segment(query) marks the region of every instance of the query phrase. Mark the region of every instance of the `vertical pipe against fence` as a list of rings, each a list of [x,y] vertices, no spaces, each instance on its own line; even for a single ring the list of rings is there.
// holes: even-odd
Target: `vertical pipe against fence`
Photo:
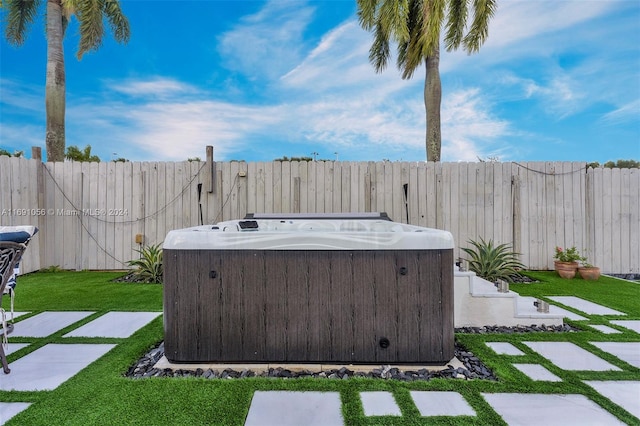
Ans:
[[[512,184],[513,214],[512,227],[513,225],[512,236],[513,240],[512,243],[513,251],[517,253],[522,253],[521,248],[521,227],[520,220],[521,222],[520,203],[520,184],[518,175],[512,175],[511,184]]]
[[[208,193],[215,193],[216,189],[215,181],[216,177],[216,174],[214,158],[214,150],[213,146],[206,146],[206,156],[207,180],[209,184],[208,187]]]

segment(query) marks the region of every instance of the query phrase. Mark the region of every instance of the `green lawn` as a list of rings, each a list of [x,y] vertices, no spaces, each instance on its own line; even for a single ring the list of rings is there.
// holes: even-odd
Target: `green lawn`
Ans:
[[[621,328],[622,334],[605,335],[583,325],[584,321],[570,323],[582,330],[574,333],[493,334],[487,335],[457,334],[456,338],[494,371],[500,381],[438,379],[425,382],[405,382],[376,379],[331,380],[327,379],[280,379],[252,378],[242,379],[156,378],[132,380],[123,376],[129,367],[163,338],[161,316],[128,339],[62,338],[66,329],[43,339],[9,337],[12,342],[31,342],[27,348],[9,357],[9,361],[47,343],[76,342],[117,343],[116,348],[53,391],[39,392],[0,392],[0,401],[35,402],[30,408],[13,418],[7,425],[211,425],[243,425],[254,390],[308,390],[340,392],[346,425],[505,424],[479,394],[484,392],[581,393],[592,399],[628,424],[638,424],[638,420],[581,382],[587,379],[640,380],[640,369],[628,365],[590,345],[588,341],[640,341],[640,335]],[[123,284],[110,281],[120,274],[100,272],[31,273],[19,279],[15,310],[36,313],[47,310],[89,310],[97,312],[83,322],[88,322],[107,310],[160,311],[162,307],[162,286],[149,284]],[[530,276],[540,279],[540,283],[511,285],[512,289],[524,295],[538,296],[573,295],[628,313],[628,319],[640,319],[640,285],[604,277],[597,282],[557,279],[553,273],[531,272]],[[561,370],[521,343],[530,340],[569,340],[623,369],[618,372],[574,372]],[[477,417],[421,417],[408,394],[412,390],[453,390],[461,393],[477,413]],[[402,417],[364,417],[358,391],[387,390],[393,393],[403,413]],[[530,380],[511,365],[514,361],[540,363],[563,380],[560,384],[535,382]],[[487,341],[509,341],[527,354],[519,357],[498,356],[485,345]],[[589,316],[589,324],[604,324],[609,317]],[[8,299],[3,306],[8,308]]]

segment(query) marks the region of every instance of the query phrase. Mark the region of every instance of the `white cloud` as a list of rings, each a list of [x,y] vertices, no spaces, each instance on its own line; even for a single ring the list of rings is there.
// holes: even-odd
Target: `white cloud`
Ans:
[[[97,106],[92,103],[74,106],[68,113],[74,123],[83,123],[79,130],[84,134],[91,133],[98,142],[95,146],[112,146],[122,155],[129,150],[131,159],[136,159],[142,155],[129,149],[133,146],[146,152],[141,156],[146,159],[177,160],[184,160],[189,157],[201,156],[206,145],[216,146],[216,155],[223,158],[245,147],[248,136],[261,132],[279,120],[278,107],[265,108],[236,105],[228,103],[195,99],[193,96],[182,96],[158,102],[149,97],[134,108],[127,104],[118,102],[107,102]]]
[[[239,24],[219,37],[219,50],[225,64],[228,69],[241,72],[251,79],[271,79],[279,77],[288,71],[301,57],[304,44],[303,32],[313,17],[314,8],[306,5],[306,1],[292,0],[270,0],[258,13],[243,18]]]
[[[5,105],[13,111],[17,110],[31,113],[40,111],[44,112],[44,86],[26,85],[21,82],[4,78],[0,78],[0,86],[1,90],[0,103]]]
[[[196,91],[190,86],[173,79],[156,76],[154,77],[149,77],[144,80],[128,80],[121,83],[113,82],[109,85],[111,90],[132,96],[143,96],[148,95],[161,97],[171,95],[182,93],[193,93]]]
[[[593,19],[616,7],[616,1],[550,0],[541,1],[521,0],[500,1],[496,14],[490,24],[489,36],[483,49],[501,49],[510,45],[517,45],[526,49],[528,47],[524,40],[538,39],[543,35],[559,31]]]
[[[627,122],[632,122],[638,124],[640,123],[640,99],[636,99],[604,115],[600,120],[610,125],[614,125]]]
[[[443,161],[477,161],[478,157],[482,158],[495,155],[496,150],[500,150],[502,146],[494,144],[497,140],[509,134],[508,123],[492,116],[491,112],[491,105],[486,101],[482,92],[478,89],[474,88],[451,93],[443,100],[441,116],[442,124],[442,155]]]
[[[562,119],[582,111],[595,101],[587,91],[589,87],[584,85],[584,78],[578,72],[555,69],[546,71],[539,76],[538,80],[521,77],[512,72],[503,74],[497,79],[503,100],[529,100],[543,106],[540,110],[541,115],[550,116],[557,120]]]
[[[24,151],[27,156],[30,156],[30,147],[44,146],[45,136],[45,125],[39,126],[31,124],[13,124],[2,123],[0,126],[0,146],[10,152],[17,151]]]

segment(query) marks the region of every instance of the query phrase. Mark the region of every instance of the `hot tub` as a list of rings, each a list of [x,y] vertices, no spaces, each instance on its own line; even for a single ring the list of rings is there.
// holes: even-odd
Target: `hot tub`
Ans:
[[[454,358],[453,239],[449,232],[391,222],[378,215],[357,215],[313,217],[309,215],[263,216],[171,231],[164,241],[164,314],[165,354],[169,361],[179,363],[218,362],[263,363],[267,362],[312,363],[442,364]]]

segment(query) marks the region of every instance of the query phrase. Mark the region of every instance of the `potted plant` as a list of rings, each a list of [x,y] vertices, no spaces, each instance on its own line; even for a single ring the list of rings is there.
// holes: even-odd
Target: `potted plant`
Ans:
[[[579,253],[575,246],[564,250],[560,247],[556,246],[555,249],[554,262],[554,266],[559,276],[566,279],[570,279],[575,277],[577,270],[579,266],[578,261],[583,259]]]
[[[582,258],[581,261],[582,265],[578,269],[578,273],[582,279],[587,280],[594,281],[599,279],[600,275],[600,268],[592,265],[588,263],[586,258]]]

